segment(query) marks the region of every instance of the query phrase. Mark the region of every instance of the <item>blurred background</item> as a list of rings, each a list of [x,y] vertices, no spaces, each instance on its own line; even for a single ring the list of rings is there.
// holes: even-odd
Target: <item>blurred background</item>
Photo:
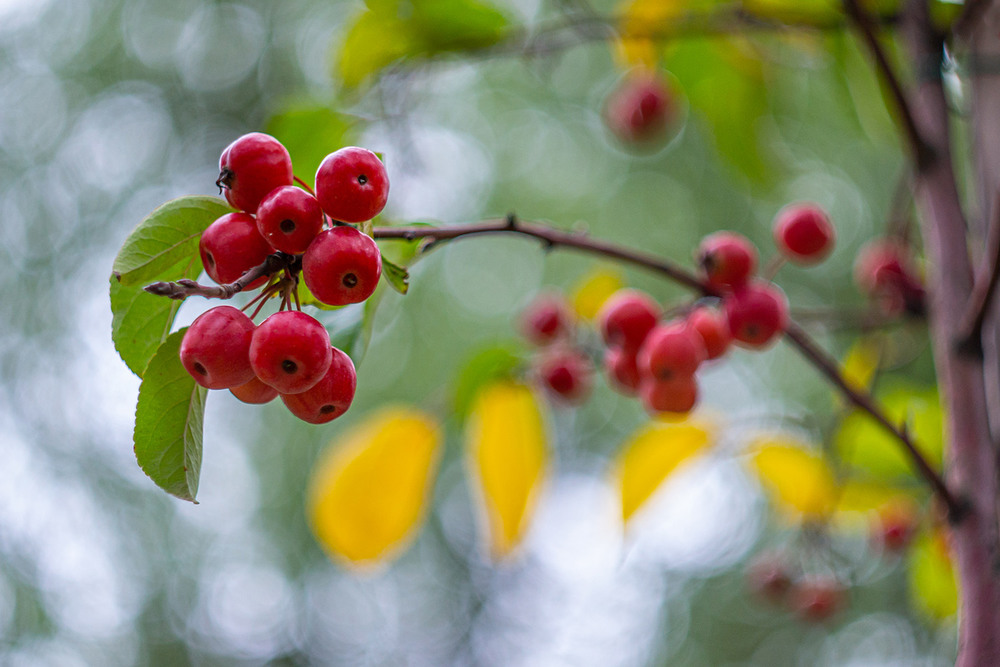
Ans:
[[[513,212],[688,263],[701,236],[720,227],[742,231],[771,255],[770,220],[786,202],[808,198],[827,206],[841,235],[832,259],[816,269],[783,268],[778,278],[795,306],[812,309],[860,303],[850,284],[852,257],[888,216],[902,163],[893,128],[864,62],[849,40],[758,47],[769,68],[742,93],[709,71],[669,144],[637,153],[618,144],[601,121],[603,102],[621,75],[606,44],[591,41],[544,57],[443,58],[393,72],[367,91],[341,89],[333,73],[344,28],[362,7],[358,2],[197,2],[193,0],[0,0],[0,13],[0,386],[0,665],[68,665],[939,665],[954,660],[954,629],[930,624],[913,609],[900,563],[870,557],[863,533],[845,542],[861,579],[848,610],[828,625],[806,625],[747,596],[743,566],[758,550],[789,539],[739,455],[748,433],[786,426],[816,442],[827,438],[834,406],[828,387],[792,350],[780,344],[765,354],[735,353],[703,374],[703,412],[720,424],[719,447],[679,472],[623,535],[607,466],[625,438],[647,419],[638,405],[599,382],[580,409],[551,406],[553,468],[523,551],[509,563],[491,563],[480,544],[461,454],[461,429],[451,414],[456,373],[483,345],[517,345],[516,317],[537,291],[553,285],[568,291],[600,269],[669,303],[684,292],[657,279],[517,238],[483,238],[447,244],[413,264],[410,295],[384,294],[367,354],[358,366],[358,394],[350,413],[328,426],[306,426],[278,405],[245,406],[223,391],[208,400],[199,505],[182,502],[158,490],[135,464],[131,437],[138,382],[111,345],[108,279],[117,248],[137,222],[166,200],[186,194],[214,194],[219,152],[248,130],[284,133],[303,166],[346,143],[366,146],[385,155],[393,185],[385,221],[469,222]],[[313,460],[343,429],[386,402],[411,402],[439,416],[447,428],[447,449],[435,486],[432,513],[412,547],[395,564],[360,576],[329,561],[307,530],[302,498]],[[566,9],[557,1],[507,0],[497,5],[513,23],[531,25]],[[918,334],[908,373],[933,378]],[[177,327],[190,322],[207,304],[196,299],[182,307]],[[839,354],[849,338],[820,329],[821,341]],[[726,111],[707,119],[694,102],[708,96]],[[820,47],[837,46],[836,64]],[[343,313],[323,315],[334,329]]]

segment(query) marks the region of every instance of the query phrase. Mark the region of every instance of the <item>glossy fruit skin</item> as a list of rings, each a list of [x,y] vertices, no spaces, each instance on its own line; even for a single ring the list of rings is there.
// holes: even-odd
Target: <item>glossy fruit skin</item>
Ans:
[[[589,395],[592,385],[593,367],[589,360],[577,350],[569,347],[556,347],[548,350],[539,356],[535,364],[535,370],[542,384],[549,393],[568,403],[580,403]]]
[[[822,577],[810,577],[794,583],[789,595],[789,605],[799,618],[808,622],[818,623],[827,620],[841,610],[847,601],[843,587],[835,580]]]
[[[322,324],[310,316],[299,311],[280,311],[271,315],[258,326],[253,335],[250,347],[250,362],[256,377],[282,394],[294,394],[306,391],[320,381],[329,368],[332,358],[329,336]]]
[[[707,306],[698,306],[687,315],[687,324],[698,332],[704,342],[708,360],[719,358],[727,351],[730,345],[732,338],[724,312]]]
[[[352,360],[347,354],[335,347],[331,347],[331,363],[326,373],[314,386],[303,392],[295,394],[282,394],[282,401],[295,416],[311,424],[322,424],[333,420],[345,413],[352,403],[356,389],[356,371]]]
[[[250,363],[250,347],[255,328],[253,322],[242,312],[231,306],[226,305],[215,307],[197,317],[187,330],[181,343],[179,354],[183,366],[201,386],[211,389],[223,389],[238,386],[250,381],[255,376]]]
[[[380,252],[375,241],[355,228],[348,226],[336,226],[331,229],[320,232],[310,245],[303,256],[302,276],[313,295],[321,302],[330,305],[344,305],[364,301],[374,292],[381,274],[382,265]]]
[[[782,290],[773,284],[765,281],[754,281],[735,291],[724,299],[724,307],[733,341],[740,346],[756,349],[763,349],[776,340],[784,330],[788,322],[788,302]]]
[[[745,284],[756,270],[758,255],[756,248],[747,238],[737,233],[728,231],[720,231],[705,237],[700,244],[697,254],[697,261],[703,272],[706,280],[712,287],[723,290],[738,288]]]
[[[567,302],[561,294],[554,292],[543,292],[534,298],[524,310],[520,319],[520,329],[522,333],[532,344],[544,346],[566,337],[572,333],[574,326],[574,317]]]
[[[602,306],[597,317],[601,334],[606,345],[634,350],[640,347],[648,334],[656,325],[662,313],[658,304],[648,295],[638,290],[623,289],[612,295]]]
[[[231,283],[238,279],[248,270],[261,264],[274,250],[259,233],[256,220],[251,215],[244,213],[230,213],[222,216],[209,225],[203,233],[199,242],[199,250],[203,265],[210,278],[220,285]],[[254,289],[267,283],[267,277],[261,277],[250,284],[246,289]]]
[[[639,396],[646,410],[655,415],[663,412],[682,414],[688,413],[693,409],[697,402],[699,394],[697,382],[694,375],[676,376],[667,380],[659,380],[654,378],[644,377],[640,385]]]
[[[381,212],[387,202],[389,187],[388,175],[384,165],[372,151],[358,147],[344,147],[326,156],[317,170],[315,184],[316,196],[324,212],[334,220],[351,223],[358,223],[372,219]]]
[[[256,222],[259,233],[274,249],[290,254],[302,254],[323,227],[323,214],[317,199],[307,192],[295,186],[282,186],[269,193],[261,202],[258,208]]]
[[[637,364],[636,353],[625,348],[611,347],[606,350],[603,363],[606,372],[613,387],[621,393],[632,396],[638,393],[641,381],[641,377]]]
[[[260,202],[275,188],[293,184],[292,162],[289,153],[279,141],[270,135],[255,132],[243,135],[237,139],[225,149],[220,157],[220,175],[217,184],[225,189],[225,197],[232,206],[247,213],[255,213]]]
[[[250,404],[266,404],[278,396],[277,390],[265,384],[258,378],[255,375],[251,380],[244,384],[230,388],[231,393],[242,402]],[[249,361],[249,350],[248,352],[248,363]]]
[[[653,378],[663,381],[679,377],[692,376],[707,358],[707,354],[704,343],[698,332],[682,321],[673,321],[656,326],[649,334],[638,352],[637,363],[642,378]]]
[[[813,203],[792,204],[781,210],[775,220],[773,231],[775,243],[780,252],[790,261],[803,265],[810,265],[818,263],[827,257],[833,250],[836,234],[829,217],[821,207]]]
[[[670,88],[666,79],[657,73],[644,69],[637,69],[627,74],[609,96],[604,110],[605,122],[614,135],[624,143],[635,144],[654,142],[666,138],[677,121],[678,110],[674,95]]]

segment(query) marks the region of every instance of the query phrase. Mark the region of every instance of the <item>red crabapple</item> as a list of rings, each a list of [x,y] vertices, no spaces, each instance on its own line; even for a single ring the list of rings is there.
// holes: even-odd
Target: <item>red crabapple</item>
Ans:
[[[626,395],[635,395],[639,390],[641,378],[637,365],[636,352],[623,348],[611,347],[606,350],[604,358],[604,368],[615,389]]]
[[[320,232],[310,245],[303,256],[302,276],[311,292],[320,302],[330,305],[343,305],[365,301],[374,291],[381,275],[382,264],[380,251],[374,240],[354,227],[346,226],[336,226],[331,229]]]
[[[269,135],[255,132],[243,135],[237,139],[224,150],[220,158],[220,175],[216,185],[226,188],[225,195],[228,202],[236,208],[251,214],[256,212],[260,201],[277,187],[293,184],[293,175],[291,159],[287,150],[278,140]]]
[[[602,337],[606,345],[627,348],[635,351],[641,346],[647,335],[657,323],[661,315],[661,308],[650,296],[638,290],[624,289],[616,292],[602,305],[597,317]]]
[[[356,388],[356,371],[352,360],[347,354],[335,347],[331,347],[332,356],[330,365],[327,371],[317,384],[304,392],[293,394],[282,394],[282,400],[286,406],[294,415],[311,424],[320,424],[329,422],[345,413],[353,401]]]
[[[724,312],[707,306],[698,306],[687,315],[687,323],[700,334],[704,343],[708,360],[715,359],[723,355],[730,345],[732,338]]]
[[[561,294],[554,292],[543,292],[535,297],[523,311],[521,317],[520,327],[523,334],[531,343],[538,345],[546,345],[569,335],[572,331],[574,324],[574,317],[569,305]]]
[[[187,330],[181,343],[179,354],[183,366],[201,386],[211,389],[221,389],[239,386],[253,379],[254,373],[250,363],[250,346],[255,329],[252,321],[241,311],[231,306],[225,305],[215,307],[198,316]]]
[[[889,239],[878,239],[869,243],[860,250],[854,264],[854,279],[860,290],[869,296],[879,301],[882,307],[890,313],[904,312],[919,315],[925,312],[925,291],[916,269],[910,248],[896,241]]]
[[[388,175],[383,164],[372,151],[357,147],[344,147],[326,156],[317,170],[315,184],[316,195],[324,212],[335,220],[351,223],[358,223],[372,219],[381,212],[387,201],[389,189]]]
[[[202,234],[199,243],[199,250],[203,265],[210,278],[218,284],[228,284],[238,279],[248,270],[261,264],[274,250],[260,234],[254,217],[245,213],[230,213],[222,216],[209,225]],[[255,289],[267,283],[267,277],[263,276],[249,284],[246,289]]]
[[[789,594],[789,605],[800,619],[810,622],[818,623],[828,619],[842,609],[846,602],[845,592],[841,584],[832,578],[813,576],[795,582]]]
[[[586,398],[591,389],[593,368],[589,360],[577,350],[569,347],[558,347],[549,349],[540,355],[535,363],[535,370],[546,390],[569,403],[578,403]]]
[[[701,363],[707,359],[707,353],[703,340],[697,331],[682,321],[673,321],[656,326],[647,336],[638,353],[637,364],[643,378],[649,377],[659,380],[665,380],[693,375]]]
[[[264,383],[258,378],[255,375],[251,380],[244,384],[230,388],[231,393],[242,402],[250,404],[264,404],[269,402],[278,396],[278,391]]]
[[[258,208],[256,222],[259,233],[274,249],[290,254],[302,254],[323,227],[323,213],[316,198],[300,188],[293,186],[282,186],[269,193],[261,202]]]
[[[791,204],[780,211],[775,220],[773,230],[775,243],[780,252],[789,260],[795,263],[805,265],[815,264],[826,258],[832,251],[835,239],[835,230],[826,212],[815,203]]]
[[[734,289],[746,283],[755,270],[757,262],[757,249],[746,237],[732,231],[720,231],[705,237],[700,244],[697,254],[697,261],[703,272],[709,285],[718,289],[728,288]]]
[[[746,347],[759,349],[765,347],[773,341],[784,331],[788,321],[788,302],[783,292],[775,284],[764,281],[754,281],[728,295],[723,301],[731,335],[736,343]]]
[[[678,375],[666,380],[660,380],[648,377],[643,378],[639,391],[640,398],[647,411],[654,414],[666,412],[683,414],[691,411],[697,402],[698,396],[698,386],[694,375],[682,376]]]
[[[632,144],[654,142],[669,135],[672,126],[676,124],[678,112],[675,96],[669,87],[667,79],[658,73],[643,69],[629,72],[609,96],[604,111],[605,121],[610,130],[623,142]]]
[[[250,347],[250,363],[256,376],[266,384],[284,394],[293,394],[306,391],[320,381],[329,368],[332,357],[329,335],[321,323],[312,317],[299,311],[280,311],[270,316],[255,329]]]
[[[746,571],[747,585],[754,594],[771,603],[782,603],[792,587],[793,583],[787,560],[777,553],[765,553],[755,559],[748,567]]]
[[[917,530],[918,522],[916,510],[908,504],[900,504],[881,509],[871,525],[871,538],[873,543],[884,551],[891,553],[900,553],[910,544]]]

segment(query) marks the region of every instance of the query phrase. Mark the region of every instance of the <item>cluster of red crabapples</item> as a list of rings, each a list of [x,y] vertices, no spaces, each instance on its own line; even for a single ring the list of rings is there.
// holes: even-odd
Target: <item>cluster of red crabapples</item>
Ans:
[[[781,335],[788,322],[788,302],[783,292],[769,280],[756,276],[758,252],[746,237],[726,230],[704,237],[696,254],[701,279],[716,295],[717,306],[699,302],[677,316],[663,320],[664,312],[652,297],[638,290],[624,289],[609,297],[598,314],[598,324],[605,349],[602,363],[612,386],[622,393],[639,398],[650,413],[687,413],[697,404],[699,391],[695,374],[704,362],[722,357],[731,345],[752,349],[765,349]],[[783,258],[801,265],[817,264],[831,252],[836,234],[827,214],[815,204],[795,204],[782,209],[774,223],[774,240]],[[589,387],[589,363],[581,351],[564,343],[548,346],[534,363],[536,374],[547,390],[567,400],[579,400]],[[566,339],[573,328],[568,305],[549,294],[535,301],[524,314],[524,332],[531,342],[546,344]]]
[[[373,239],[350,224],[372,220],[386,204],[389,185],[385,167],[374,153],[363,148],[346,147],[327,155],[317,170],[314,191],[296,187],[289,153],[279,141],[267,134],[253,133],[240,137],[221,153],[218,185],[237,212],[224,214],[202,233],[199,251],[207,274],[220,285],[231,284],[275,255],[280,259],[275,275],[262,275],[244,288],[267,287],[243,309],[261,301],[252,317],[229,305],[214,307],[196,318],[184,336],[180,350],[181,363],[199,384],[210,389],[229,389],[239,400],[260,405],[279,396],[291,412],[308,423],[326,423],[346,412],[353,399],[356,386],[355,368],[349,356],[332,345],[326,328],[316,319],[296,308],[299,273],[313,297],[321,303],[338,306],[362,302],[372,294],[382,273],[381,253]],[[252,321],[268,297],[282,295],[280,309],[257,325]]]

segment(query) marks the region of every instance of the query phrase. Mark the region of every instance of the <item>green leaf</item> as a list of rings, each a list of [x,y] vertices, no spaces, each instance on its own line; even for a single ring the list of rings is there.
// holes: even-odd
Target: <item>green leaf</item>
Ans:
[[[484,48],[497,43],[503,38],[509,22],[505,14],[495,7],[472,0],[420,0],[414,3],[414,22],[430,53],[458,50]]]
[[[413,25],[398,18],[395,13],[395,7],[386,10],[380,5],[377,11],[366,11],[360,14],[349,28],[339,50],[335,67],[336,76],[346,88],[354,88],[359,86],[388,65],[407,56],[424,52],[423,44]]]
[[[198,241],[203,230],[216,219],[233,210],[225,201],[216,197],[198,196],[186,196],[168,202],[156,209],[135,228],[126,240],[114,262],[113,270],[115,277],[124,285],[129,286],[160,279],[165,271],[198,254]]]
[[[512,378],[522,363],[520,348],[512,343],[483,348],[471,356],[464,364],[455,379],[453,404],[456,415],[463,420],[469,413],[476,397],[482,388],[500,379]]]
[[[324,105],[292,107],[270,118],[266,127],[266,132],[277,138],[288,150],[293,160],[294,169],[297,176],[307,183],[312,183],[319,165],[326,156],[344,145],[346,135],[353,124],[348,116],[337,113]]]
[[[855,411],[843,421],[834,438],[834,445],[845,463],[869,473],[881,479],[907,478],[913,476],[913,468],[900,442],[866,413]],[[943,417],[937,393],[934,389],[917,389],[897,386],[879,394],[878,402],[892,421],[897,424],[906,424],[915,443],[932,466],[939,469],[943,458]]]
[[[953,564],[949,556],[946,538],[942,532],[936,531],[922,534],[910,550],[908,573],[911,595],[916,607],[932,620],[941,621],[951,618],[956,614],[958,606],[958,591]]]
[[[124,285],[112,276],[110,280],[110,299],[113,316],[112,327],[112,338],[116,349],[123,360],[134,373],[141,378],[150,359],[169,334],[175,316],[182,302],[147,293],[141,287]],[[181,278],[196,278],[202,269],[200,258],[196,253],[190,259],[167,270],[164,277],[174,280]]]
[[[184,368],[179,357],[179,348],[186,328],[169,335],[153,356],[143,376],[138,399],[134,435],[134,449],[139,466],[157,485],[176,497],[194,502],[198,487],[202,457],[203,416],[207,390],[196,383]]]
[[[382,275],[391,287],[401,294],[405,295],[408,291],[409,283],[409,274],[406,268],[398,265],[389,260],[382,253]]]

